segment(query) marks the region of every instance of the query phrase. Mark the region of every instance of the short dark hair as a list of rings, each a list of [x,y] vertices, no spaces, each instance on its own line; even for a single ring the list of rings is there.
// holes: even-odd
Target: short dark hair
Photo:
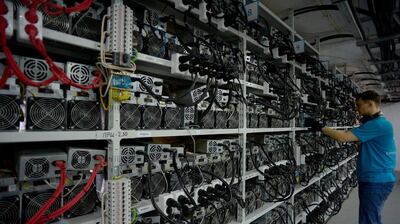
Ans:
[[[371,90],[370,90],[360,93],[356,96],[356,100],[357,100],[361,99],[365,101],[368,100],[375,102],[378,106],[381,104],[381,98],[379,94],[375,91]]]

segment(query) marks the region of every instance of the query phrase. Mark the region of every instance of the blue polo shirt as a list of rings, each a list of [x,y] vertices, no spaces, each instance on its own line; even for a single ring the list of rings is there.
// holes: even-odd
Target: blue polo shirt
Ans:
[[[382,116],[366,122],[360,126],[352,129],[352,133],[360,140],[361,144],[361,150],[360,150],[357,162],[357,176],[359,182],[373,182],[377,183],[394,182],[396,178],[395,177],[394,171],[396,163],[396,150],[392,124],[384,117]]]

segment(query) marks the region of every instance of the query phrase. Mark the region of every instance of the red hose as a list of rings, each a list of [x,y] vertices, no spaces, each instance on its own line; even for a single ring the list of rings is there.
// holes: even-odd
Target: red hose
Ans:
[[[49,221],[54,219],[60,216],[73,207],[76,203],[80,201],[85,194],[90,190],[90,188],[94,181],[97,174],[101,169],[107,165],[103,156],[96,156],[95,159],[100,161],[99,162],[99,163],[95,165],[95,167],[88,181],[82,190],[72,199],[66,204],[62,207],[52,213],[42,217],[37,223],[39,224],[46,223]]]
[[[20,69],[17,63],[14,58],[12,53],[8,47],[7,44],[6,29],[8,25],[7,21],[4,17],[0,15],[0,45],[6,57],[7,62],[12,71],[18,78],[23,84],[37,87],[50,85],[49,84],[57,79],[54,75],[48,79],[41,82],[35,82],[29,79]],[[4,3],[4,0],[0,0],[0,3]],[[6,82],[6,79],[3,81]]]
[[[67,7],[60,6],[49,1],[44,5],[44,11],[48,14],[54,16],[58,16],[64,13],[68,14],[74,12],[79,12],[84,11],[88,9],[92,3],[92,0],[84,0],[83,2],[75,6],[66,8]]]
[[[2,75],[0,79],[0,89],[2,89],[5,85],[8,78],[12,75],[12,71],[10,67],[9,69],[8,65],[4,70]]]
[[[44,204],[34,216],[30,218],[26,224],[36,224],[38,221],[42,216],[50,207],[60,195],[63,190],[65,183],[67,175],[66,170],[66,166],[65,161],[56,161],[55,165],[61,170],[60,182],[59,183],[56,189],[49,200]]]

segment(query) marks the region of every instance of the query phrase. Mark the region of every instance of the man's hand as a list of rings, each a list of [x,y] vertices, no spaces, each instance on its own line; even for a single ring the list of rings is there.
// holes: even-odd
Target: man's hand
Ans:
[[[318,131],[322,131],[322,128],[325,126],[322,121],[318,121],[313,119],[311,120],[306,120],[305,125],[307,127],[311,127],[308,129],[315,132]]]

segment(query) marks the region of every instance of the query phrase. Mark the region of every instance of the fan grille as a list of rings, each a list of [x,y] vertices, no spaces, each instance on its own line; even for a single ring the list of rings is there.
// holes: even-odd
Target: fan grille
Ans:
[[[261,114],[259,118],[259,128],[268,128],[268,118],[266,114]]]
[[[219,177],[224,177],[225,175],[225,164],[223,162],[219,162],[215,164],[214,163],[214,168],[213,170],[215,175]]]
[[[73,63],[70,68],[68,72],[69,75],[72,81],[79,84],[85,85],[89,84],[90,80],[91,73],[89,67],[86,65],[81,64],[77,64]]]
[[[136,156],[134,147],[123,147],[121,151],[121,163],[127,165],[129,164],[133,164],[135,162],[135,158]]]
[[[45,61],[33,59],[25,59],[23,62],[23,70],[27,77],[33,81],[39,82],[44,80],[48,78],[49,72],[48,66],[45,62]]]
[[[133,104],[124,104],[122,105],[121,106],[121,117],[120,126],[124,129],[136,129],[139,127],[140,123],[140,116],[141,118],[140,110],[138,106]]]
[[[41,98],[34,101],[29,110],[29,116],[33,124],[37,127],[44,130],[51,130],[60,127],[64,123],[66,116],[66,112],[62,102],[56,99],[48,98]]]
[[[154,83],[153,78],[152,78],[148,76],[141,76],[140,79],[143,83],[151,89],[153,89],[153,87]],[[144,85],[140,84],[139,85],[139,90],[143,92],[148,92]]]
[[[19,127],[15,124],[18,122],[20,115],[20,109],[18,103],[12,98],[8,96],[4,95],[0,95],[0,130],[8,129],[9,128],[13,126]]]
[[[140,201],[142,197],[144,184],[142,184],[142,182],[141,178],[137,177],[132,177],[131,180],[131,198],[133,203],[136,203]]]
[[[228,114],[224,111],[217,111],[216,114],[216,128],[227,128],[227,124]]]
[[[34,216],[41,207],[51,198],[52,194],[53,193],[41,193],[33,197],[27,194],[24,195],[29,201],[25,208],[24,208],[26,220]],[[61,202],[60,198],[57,198],[53,204],[50,207],[44,214],[45,215],[49,214],[60,208]]]
[[[29,159],[25,164],[25,176],[29,178],[41,178],[46,176],[49,172],[50,162],[45,158],[31,158],[33,159]]]
[[[71,110],[71,118],[73,125],[81,129],[91,129],[96,128],[99,122],[100,118],[100,113],[98,105],[96,102],[88,101],[80,101],[75,104],[74,105]]]
[[[19,223],[19,204],[18,202],[19,200],[17,196],[13,202],[4,200],[0,200],[0,224],[15,224]]]
[[[151,160],[155,161],[160,160],[162,151],[162,147],[159,145],[152,145],[148,151],[148,154]]]
[[[192,122],[194,121],[194,117],[195,109],[194,107],[185,107],[184,110],[184,118],[186,122]]]
[[[202,127],[205,128],[214,128],[214,122],[215,120],[213,111],[210,111],[206,114],[205,114],[201,120]]]
[[[167,108],[165,112],[164,118],[165,122],[165,128],[176,129],[180,127],[181,125],[181,109],[177,108]]]
[[[71,208],[70,213],[75,216],[81,216],[89,213],[95,210],[96,206],[96,203],[98,200],[96,191],[93,185],[92,185],[89,190],[80,201]],[[85,185],[81,185],[73,190],[69,196],[68,201],[72,200],[79,192],[81,192]]]
[[[151,175],[151,187],[152,193],[155,197],[161,194],[166,191],[167,187],[165,179],[162,173],[156,173]],[[145,190],[146,195],[149,195],[149,188],[148,190],[147,187],[143,189]],[[146,181],[149,181],[149,177],[148,178],[147,176]],[[147,186],[146,184],[145,186]]]
[[[162,119],[162,112],[160,108],[158,107],[146,107],[143,112],[143,127],[147,129],[156,129],[160,127]]]
[[[234,113],[233,111],[233,113],[229,119],[228,124],[229,128],[239,128],[239,113],[235,111]]]
[[[78,169],[84,169],[88,167],[90,165],[91,161],[91,155],[89,152],[85,151],[75,151],[74,153],[73,151],[72,157],[71,164],[73,168]]]

